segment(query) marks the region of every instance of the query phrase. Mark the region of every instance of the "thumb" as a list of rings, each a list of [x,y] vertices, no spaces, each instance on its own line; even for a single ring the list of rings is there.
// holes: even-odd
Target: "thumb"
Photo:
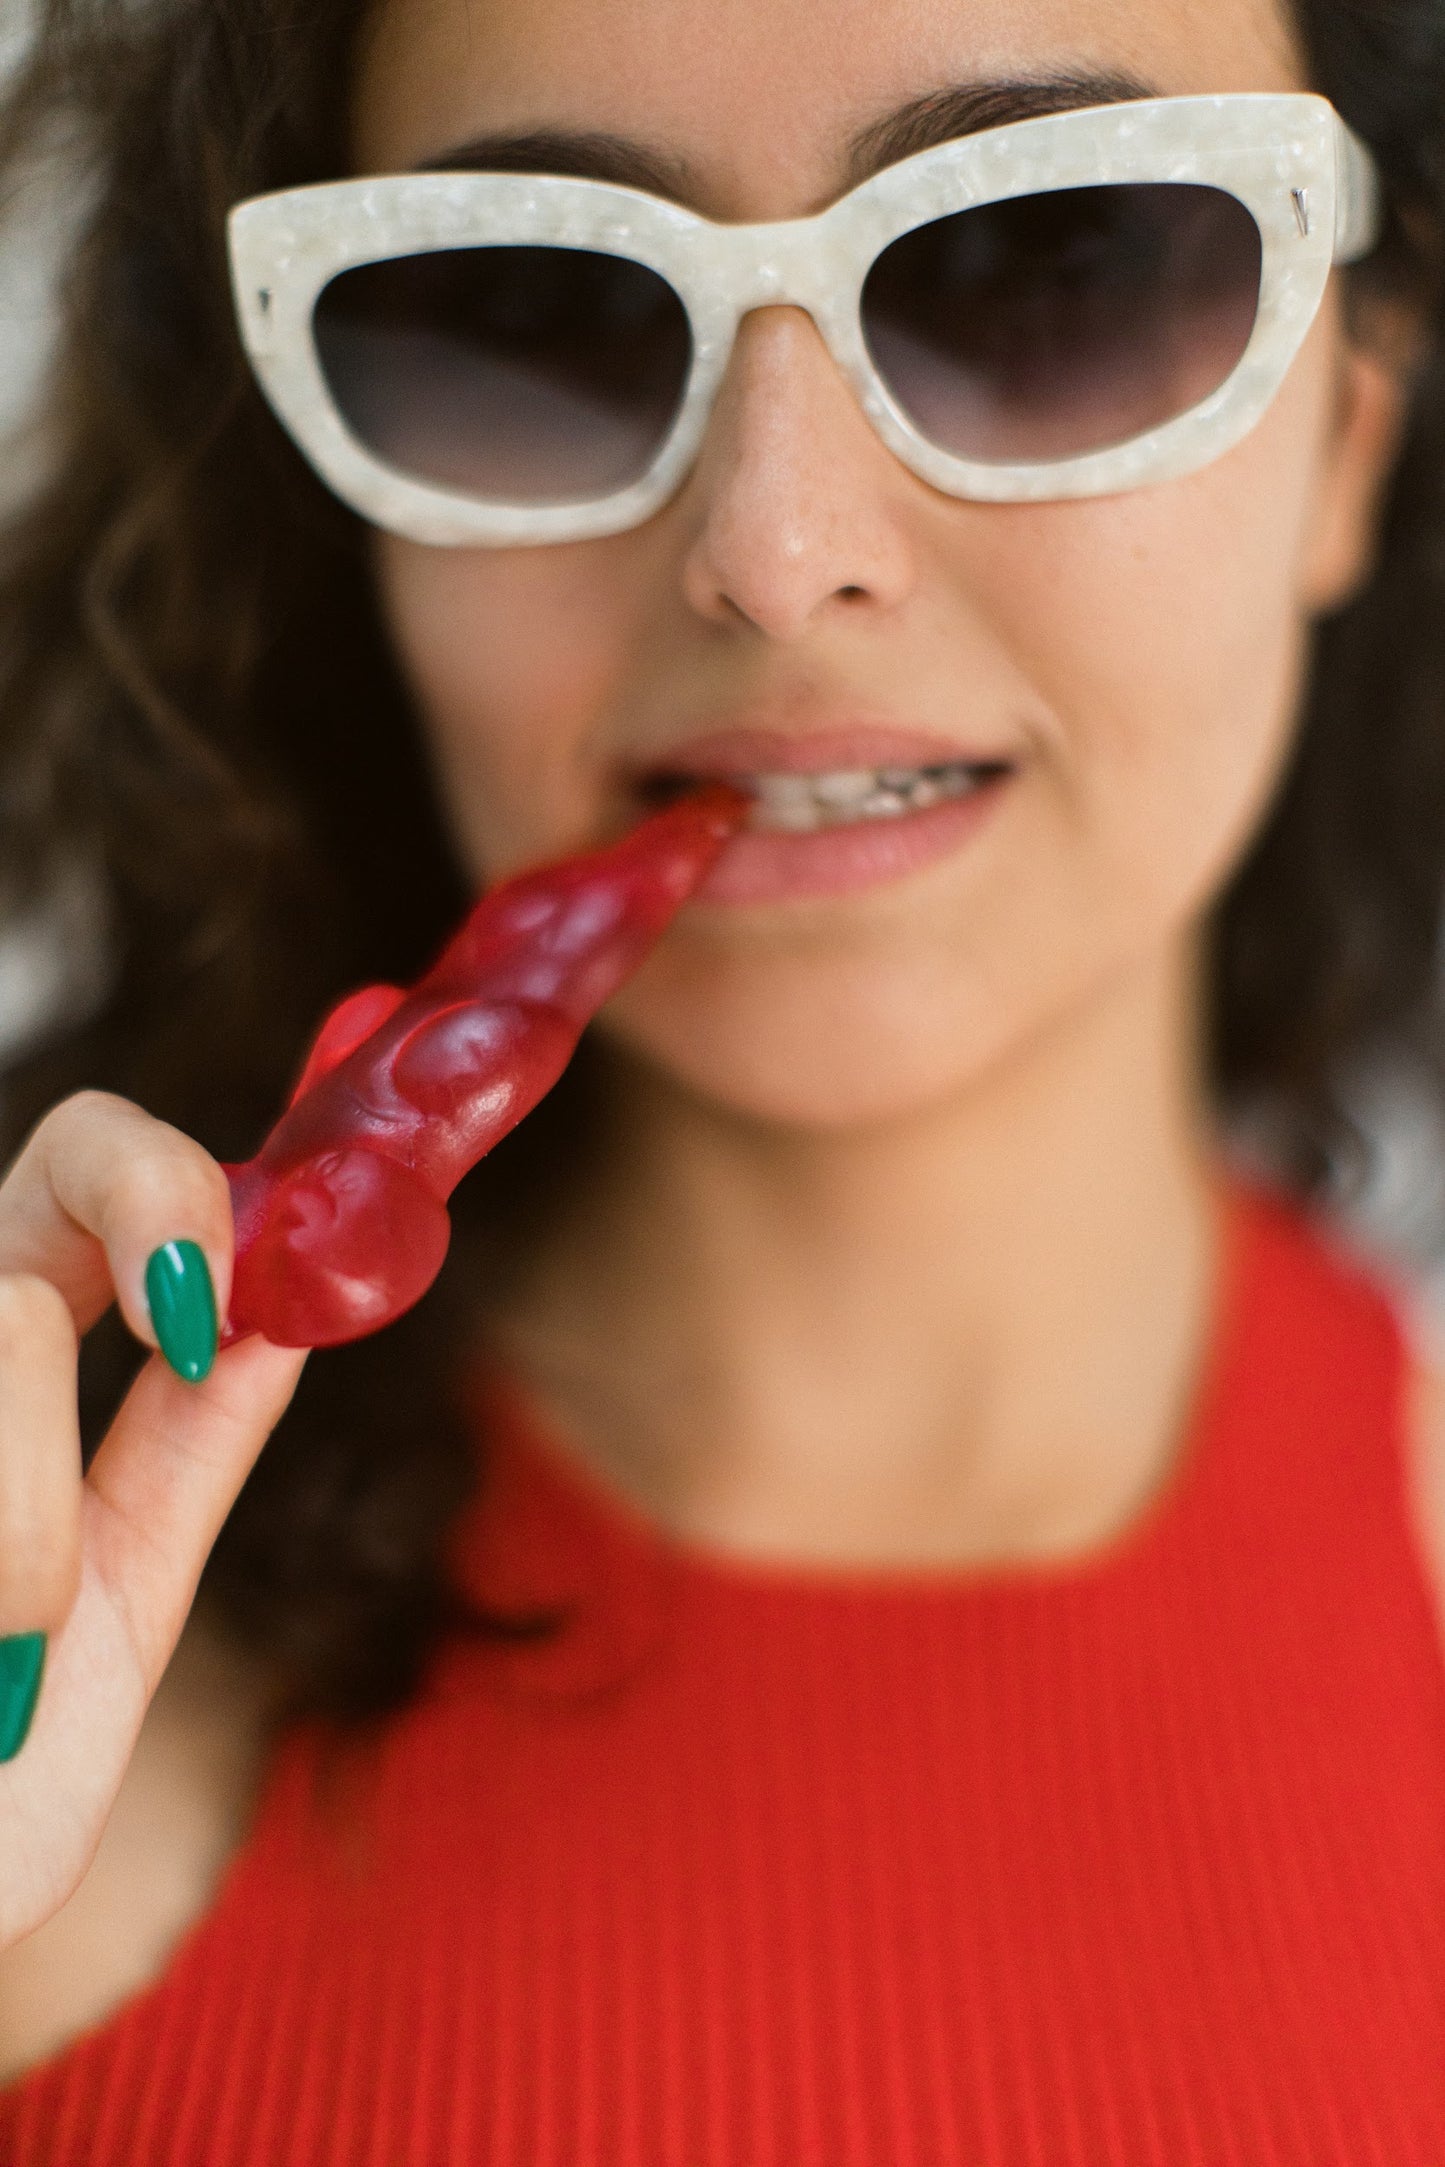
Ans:
[[[204,1383],[183,1383],[158,1356],[137,1377],[93,1463],[84,1486],[83,1542],[91,1563],[124,1613],[150,1687],[160,1678],[189,1610],[203,1566],[235,1498],[296,1388],[307,1358],[304,1351],[277,1348],[255,1336],[221,1352]]]

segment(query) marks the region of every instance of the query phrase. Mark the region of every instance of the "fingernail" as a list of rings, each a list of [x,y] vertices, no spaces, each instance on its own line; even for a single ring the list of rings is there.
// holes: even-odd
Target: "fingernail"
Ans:
[[[216,1355],[218,1339],[217,1313],[211,1276],[205,1255],[195,1242],[184,1240],[164,1244],[151,1255],[145,1273],[145,1288],[150,1314],[161,1352],[178,1376],[191,1383],[201,1382],[209,1373]]]
[[[46,1634],[35,1632],[0,1638],[0,1764],[10,1761],[20,1752],[29,1733],[39,1695],[47,1644]]]

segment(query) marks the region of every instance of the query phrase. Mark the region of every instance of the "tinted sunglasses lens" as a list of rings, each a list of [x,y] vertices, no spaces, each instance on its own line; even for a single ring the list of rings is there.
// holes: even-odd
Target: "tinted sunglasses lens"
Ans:
[[[342,416],[367,449],[404,475],[479,499],[533,507],[601,499],[643,476],[672,427],[689,375],[692,345],[687,313],[670,283],[639,263],[607,254],[552,247],[498,246],[421,253],[347,270],[331,281],[318,300],[313,324],[321,368]]]
[[[1236,197],[1211,187],[1173,183],[1098,186],[1036,194],[952,214],[909,232],[881,252],[861,296],[863,330],[875,364],[899,406],[922,435],[945,451],[982,463],[1045,463],[1117,445],[1179,417],[1221,387],[1241,359],[1255,327],[1263,249],[1255,219]]]

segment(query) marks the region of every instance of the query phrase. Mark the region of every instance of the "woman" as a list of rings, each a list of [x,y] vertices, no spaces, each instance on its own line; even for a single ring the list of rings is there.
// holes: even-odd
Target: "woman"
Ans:
[[[1365,19],[1346,6],[877,6],[591,0],[179,0],[147,10],[55,0],[18,118],[80,113],[95,162],[51,414],[57,476],[11,540],[4,690],[16,902],[78,865],[108,909],[110,990],[10,1082],[17,1155],[0,1196],[0,1604],[11,1729],[0,1794],[7,2161],[594,2161],[1425,2162],[1443,2124],[1445,1999],[1445,1421],[1383,1295],[1303,1212],[1347,1158],[1338,1087],[1351,1060],[1431,1040],[1445,793],[1439,252],[1445,209],[1445,29],[1436,0]],[[362,978],[411,976],[479,884],[622,827],[665,792],[714,773],[745,778],[754,822],[600,1021],[566,1084],[466,1190],[469,1223],[438,1295],[373,1344],[302,1360],[254,1339],[214,1354],[233,1258],[223,1160],[251,1150],[327,997]],[[79,1394],[98,1444],[80,1480],[74,1345],[112,1303],[150,1358],[126,1393],[120,1337],[89,1343]],[[1225,1122],[1250,1107],[1289,1203],[1225,1171]],[[233,205],[312,185],[331,192],[251,212],[237,282],[254,383],[227,293],[223,222]]]

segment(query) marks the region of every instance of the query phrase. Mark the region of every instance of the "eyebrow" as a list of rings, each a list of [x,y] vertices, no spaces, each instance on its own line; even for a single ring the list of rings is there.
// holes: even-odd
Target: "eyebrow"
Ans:
[[[1158,97],[1158,90],[1140,79],[1117,72],[1068,71],[1047,76],[966,83],[927,94],[874,123],[853,140],[847,167],[854,185],[887,166],[948,141],[996,127],[1062,112]]]
[[[542,173],[597,180],[641,190],[685,202],[698,185],[686,161],[628,138],[600,132],[540,130],[481,136],[422,164],[419,170],[430,172],[473,171]]]
[[[845,164],[848,186],[854,186],[883,168],[947,141],[1014,122],[1061,112],[1155,97],[1159,91],[1140,79],[1114,72],[1069,71],[1041,77],[987,80],[946,87],[921,96],[865,128],[853,139]],[[605,132],[541,129],[479,136],[422,164],[422,171],[530,172],[591,179],[640,190],[686,204],[696,200],[702,190],[698,174],[684,158],[633,139]]]

